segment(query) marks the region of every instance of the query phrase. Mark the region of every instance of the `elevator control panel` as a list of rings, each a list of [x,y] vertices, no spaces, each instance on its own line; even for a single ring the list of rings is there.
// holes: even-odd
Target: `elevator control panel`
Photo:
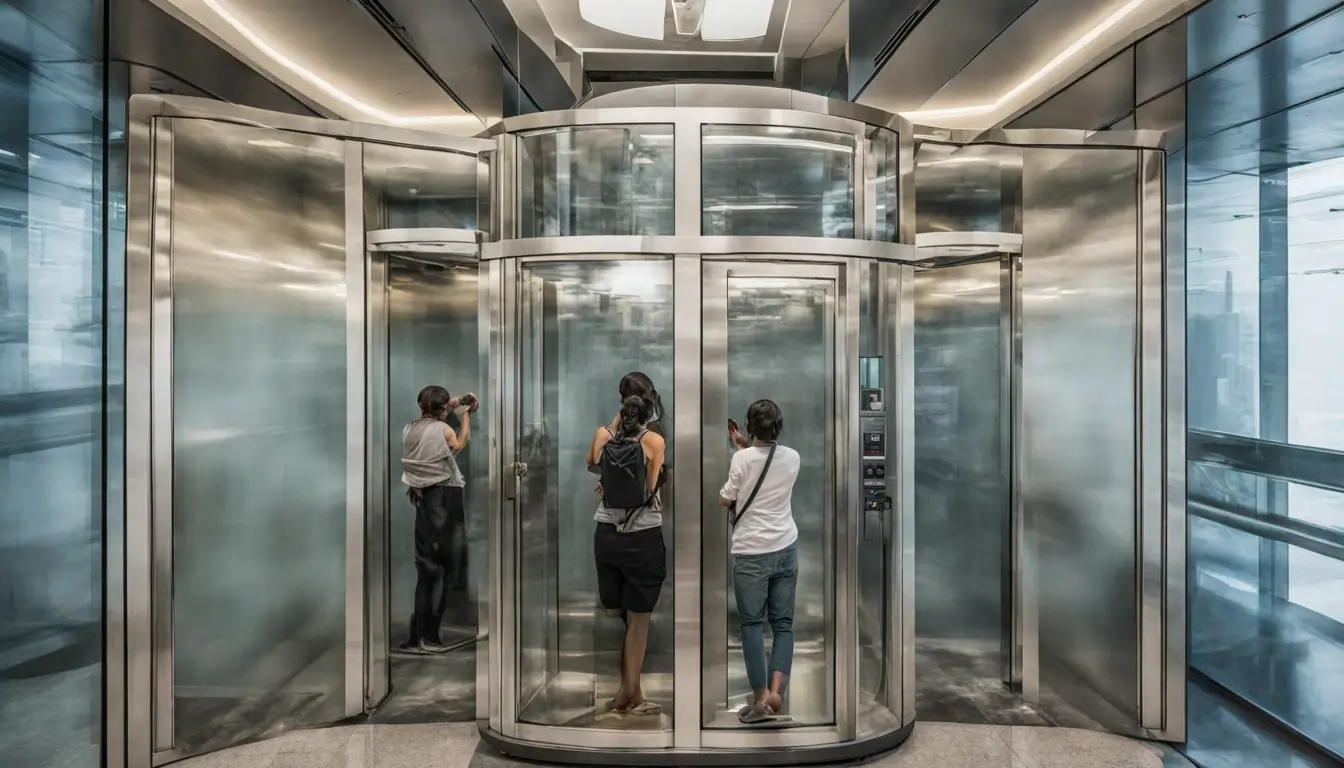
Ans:
[[[863,508],[862,537],[864,541],[879,540],[883,537],[883,523],[891,506],[886,477],[888,432],[883,385],[882,357],[862,357],[860,361],[861,412],[860,417],[860,465]]]

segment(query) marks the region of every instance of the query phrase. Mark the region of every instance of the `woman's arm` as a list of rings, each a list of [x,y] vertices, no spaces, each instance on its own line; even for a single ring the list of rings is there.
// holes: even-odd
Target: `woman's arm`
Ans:
[[[444,433],[445,438],[450,448],[454,454],[460,453],[466,447],[470,433],[470,411],[464,411],[460,417],[460,424],[461,430],[460,434],[455,432],[451,427],[446,427]]]
[[[729,476],[718,497],[719,505],[725,508],[732,506],[736,502],[744,477],[745,471],[739,456],[735,454],[730,464]]]
[[[599,427],[596,431],[586,455],[586,464],[590,467],[598,465],[600,461],[602,449],[605,444],[610,438],[610,434],[606,428]]]
[[[642,441],[646,460],[646,481],[647,489],[651,494],[657,489],[659,476],[665,458],[665,440],[654,432],[646,432]]]

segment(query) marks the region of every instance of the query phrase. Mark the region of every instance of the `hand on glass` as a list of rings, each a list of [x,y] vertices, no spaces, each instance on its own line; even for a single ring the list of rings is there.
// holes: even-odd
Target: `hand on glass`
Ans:
[[[750,442],[747,438],[740,433],[739,426],[735,420],[729,418],[728,425],[728,434],[730,442],[735,448],[740,449],[748,447]]]

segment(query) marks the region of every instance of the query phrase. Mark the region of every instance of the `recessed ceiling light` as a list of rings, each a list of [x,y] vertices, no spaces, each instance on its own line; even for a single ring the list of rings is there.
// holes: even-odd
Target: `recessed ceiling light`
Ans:
[[[728,41],[752,39],[764,36],[767,32],[774,0],[706,0],[701,26],[701,38],[706,41]]]
[[[580,16],[589,23],[617,33],[648,39],[663,40],[664,34],[667,4],[666,0],[579,0]]]
[[[963,107],[911,111],[902,113],[904,117],[913,121],[943,118],[966,117],[992,113],[1012,104],[1023,94],[1103,35],[1145,4],[1149,0],[1131,0],[1085,33],[1044,65],[1007,92],[993,103]]]

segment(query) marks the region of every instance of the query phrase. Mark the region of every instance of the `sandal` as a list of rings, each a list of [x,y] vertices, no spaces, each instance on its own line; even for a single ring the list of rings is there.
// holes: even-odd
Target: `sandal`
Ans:
[[[769,708],[763,704],[757,703],[744,708],[739,713],[739,719],[743,724],[752,725],[770,722],[776,719]]]
[[[660,705],[650,701],[646,700],[626,711],[630,714],[636,716],[650,716],[659,715],[663,712]]]

